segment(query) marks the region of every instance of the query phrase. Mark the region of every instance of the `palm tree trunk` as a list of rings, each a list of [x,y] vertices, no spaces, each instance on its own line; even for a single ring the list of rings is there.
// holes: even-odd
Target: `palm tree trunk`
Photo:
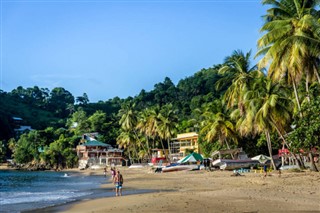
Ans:
[[[303,164],[302,163],[296,156],[292,151],[289,145],[281,132],[277,126],[273,121],[272,123],[276,130],[279,135],[283,141],[284,143],[290,151],[291,154],[297,163],[297,164],[299,168],[300,169],[304,168]]]
[[[295,97],[299,111],[300,117],[302,117],[301,108],[299,99],[296,87],[296,84],[294,79],[292,79],[294,91]]]
[[[171,151],[170,142],[170,138],[167,139],[169,153],[169,159],[171,163]]]
[[[164,153],[167,160],[169,163],[169,159],[165,151],[165,150],[161,137],[160,140],[163,151],[163,153]]]
[[[139,138],[137,133],[134,129],[133,131],[140,145],[141,143],[142,145],[140,138]],[[136,154],[137,152],[138,160],[139,158],[138,152],[135,145],[134,143]],[[145,152],[146,150],[144,148],[144,146],[142,146],[144,150]]]
[[[226,139],[224,140],[227,146],[228,150],[230,150],[230,147]],[[231,154],[232,159],[234,159],[234,157],[232,153]]]
[[[320,77],[317,69],[315,65],[314,67],[314,71],[317,78],[319,85],[320,83]]]
[[[309,72],[307,72],[306,75],[306,87],[307,99],[310,104],[310,100],[309,87]]]
[[[149,139],[147,135],[146,137],[147,150],[147,154],[149,159],[148,159],[151,163],[151,159],[152,157],[150,153]]]
[[[133,148],[138,161],[139,163],[139,156],[137,150],[136,145],[137,144],[133,143]]]
[[[300,163],[302,168],[305,169],[306,167],[304,162],[301,156],[301,154],[298,154],[298,159],[299,159],[298,163]]]
[[[270,136],[270,134],[268,130],[265,131],[267,141],[267,145],[269,153],[271,159],[271,163],[273,167],[274,170],[276,170],[276,167],[273,159],[272,150],[272,146]]]
[[[129,146],[128,148],[128,153],[130,161],[130,164],[134,163],[132,162],[133,160],[131,156]]]
[[[319,171],[316,166],[314,160],[313,155],[311,150],[309,153],[310,163],[311,163],[310,167],[311,171],[319,172]]]

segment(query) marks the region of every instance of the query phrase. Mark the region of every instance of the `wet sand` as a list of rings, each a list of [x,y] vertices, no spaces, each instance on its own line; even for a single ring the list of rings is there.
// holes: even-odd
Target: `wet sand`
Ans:
[[[154,173],[148,168],[137,169],[119,168],[124,178],[124,183],[123,196],[119,197],[108,197],[78,202],[65,206],[56,211],[69,212],[93,212],[97,213],[108,212],[320,212],[320,173],[316,173],[308,171],[302,172],[283,172],[280,178],[277,172],[270,173],[265,179],[259,172],[244,173],[242,176],[233,176],[233,172],[223,171],[215,171],[211,172],[203,171],[186,171],[166,173]],[[154,190],[153,192],[141,194],[126,194],[126,190],[140,190],[143,189]],[[107,190],[113,191],[113,184],[105,184],[101,186]],[[93,171],[82,171],[89,174]]]

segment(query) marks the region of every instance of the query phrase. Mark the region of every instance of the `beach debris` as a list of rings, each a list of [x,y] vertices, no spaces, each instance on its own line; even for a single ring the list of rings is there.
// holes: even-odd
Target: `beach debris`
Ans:
[[[235,176],[235,177],[239,176],[243,176],[245,175],[241,175],[239,172],[235,172],[230,176]]]

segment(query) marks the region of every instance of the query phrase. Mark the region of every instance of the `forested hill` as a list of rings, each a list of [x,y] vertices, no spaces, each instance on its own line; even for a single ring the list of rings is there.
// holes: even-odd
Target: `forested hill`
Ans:
[[[118,127],[118,121],[113,118],[118,112],[122,104],[128,101],[135,103],[137,111],[148,107],[161,106],[171,103],[178,111],[180,120],[187,120],[190,116],[193,110],[199,107],[204,103],[213,101],[216,98],[220,97],[220,93],[215,90],[215,83],[219,78],[218,69],[221,65],[196,72],[193,76],[180,80],[177,85],[174,85],[170,78],[166,77],[163,82],[155,84],[153,90],[149,91],[142,89],[140,93],[133,97],[129,97],[125,99],[121,99],[117,97],[104,101],[100,101],[97,103],[90,103],[88,96],[84,92],[83,96],[75,97],[66,89],[61,87],[55,88],[51,91],[46,88],[39,88],[37,85],[32,88],[24,88],[20,86],[10,92],[0,91],[0,140],[7,140],[14,136],[13,128],[15,128],[12,117],[18,117],[23,119],[22,124],[30,126],[34,129],[42,130],[48,127],[55,127],[53,128],[65,127],[68,118],[76,111],[80,108],[84,110],[87,116],[94,114],[98,109],[107,114],[108,122],[115,121],[114,125]],[[115,138],[113,138],[112,142],[115,142]]]

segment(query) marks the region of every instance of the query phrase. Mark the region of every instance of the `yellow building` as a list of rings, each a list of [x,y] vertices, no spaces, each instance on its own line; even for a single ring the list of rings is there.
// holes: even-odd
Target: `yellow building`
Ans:
[[[171,159],[174,160],[180,159],[184,157],[192,151],[193,151],[200,154],[200,148],[198,142],[198,134],[195,132],[191,132],[187,133],[178,134],[177,137],[178,138],[174,138],[171,143]]]

